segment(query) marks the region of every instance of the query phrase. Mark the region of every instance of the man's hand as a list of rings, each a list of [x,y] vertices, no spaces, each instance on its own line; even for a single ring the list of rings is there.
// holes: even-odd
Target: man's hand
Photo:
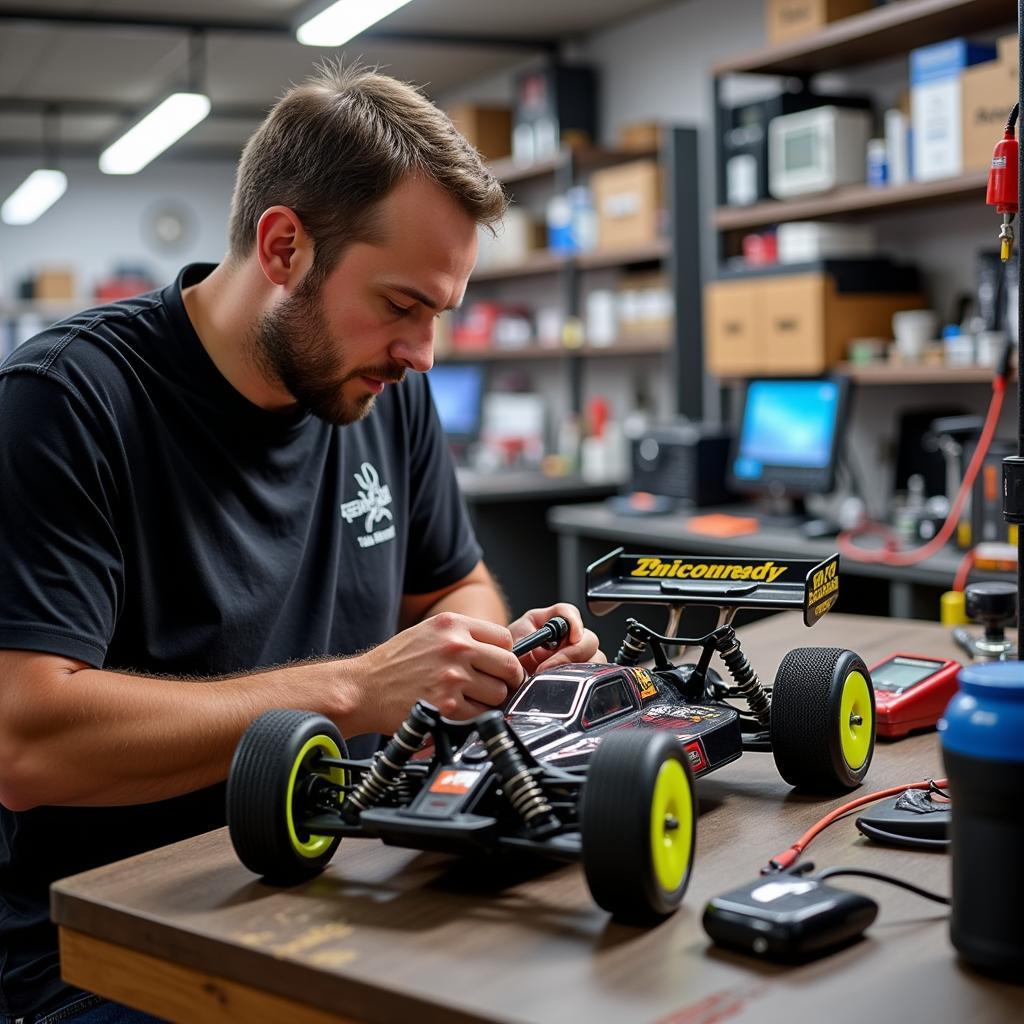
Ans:
[[[562,616],[569,624],[569,635],[559,650],[552,652],[540,647],[518,659],[529,676],[541,670],[572,662],[603,662],[607,660],[599,648],[599,641],[595,634],[583,626],[581,615],[576,607],[567,603],[559,603],[546,608],[531,610],[510,624],[509,631],[514,642],[537,630],[552,616]]]
[[[353,701],[364,711],[357,716],[360,731],[393,732],[408,714],[417,699],[427,700],[449,718],[466,719],[492,708],[500,708],[524,680],[523,667],[511,651],[514,637],[510,628],[451,612],[442,612],[411,627],[348,663],[355,671],[354,686],[361,690]]]

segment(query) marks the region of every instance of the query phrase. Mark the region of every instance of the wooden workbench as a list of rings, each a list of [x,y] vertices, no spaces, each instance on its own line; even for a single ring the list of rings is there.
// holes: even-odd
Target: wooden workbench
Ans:
[[[831,1024],[920,1020],[1001,1024],[1020,1019],[1024,991],[961,967],[949,942],[946,909],[889,886],[849,877],[835,883],[869,893],[881,903],[881,912],[864,941],[822,960],[797,968],[769,965],[714,949],[699,925],[708,898],[756,877],[759,867],[839,801],[799,798],[780,780],[770,754],[749,754],[698,784],[702,805],[693,878],[681,911],[657,928],[646,930],[615,924],[591,902],[580,867],[507,865],[390,848],[371,840],[345,840],[326,874],[290,891],[265,886],[239,864],[224,829],[61,881],[52,888],[52,914],[60,927],[64,976],[71,982],[178,1022],[306,1023],[332,1020],[444,1022],[642,1022],[682,1024],[827,1020]],[[871,663],[896,650],[956,657],[946,631],[936,624],[834,615],[807,632],[795,614],[758,622],[740,632],[752,662],[769,682],[785,650],[800,644],[844,645],[856,649]],[[948,893],[949,864],[947,856],[869,846],[849,820],[837,823],[812,844],[810,855],[819,865],[867,865]],[[871,790],[943,774],[935,733],[878,746],[867,784]]]

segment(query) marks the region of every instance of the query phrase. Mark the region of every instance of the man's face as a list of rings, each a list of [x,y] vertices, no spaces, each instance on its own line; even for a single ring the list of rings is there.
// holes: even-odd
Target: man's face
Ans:
[[[270,379],[281,384],[300,405],[327,422],[345,425],[364,417],[387,384],[401,381],[408,369],[425,372],[432,366],[434,322],[439,313],[460,304],[476,255],[476,223],[435,183],[412,177],[399,184],[379,205],[382,240],[376,245],[359,242],[349,245],[318,291],[298,287],[259,320],[252,342],[257,364]]]

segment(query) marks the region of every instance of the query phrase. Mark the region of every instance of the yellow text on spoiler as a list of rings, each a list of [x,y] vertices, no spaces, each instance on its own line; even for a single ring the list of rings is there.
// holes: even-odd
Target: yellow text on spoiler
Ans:
[[[777,566],[770,561],[754,565],[747,565],[712,563],[690,563],[677,559],[672,562],[665,562],[658,558],[638,558],[636,567],[630,571],[630,576],[734,580],[749,580],[772,583],[787,570],[787,566]]]

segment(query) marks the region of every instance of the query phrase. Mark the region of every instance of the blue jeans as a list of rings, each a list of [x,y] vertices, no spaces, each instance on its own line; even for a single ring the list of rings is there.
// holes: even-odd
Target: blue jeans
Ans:
[[[43,1015],[23,1018],[6,1018],[13,1024],[81,1024],[165,1024],[162,1020],[146,1013],[112,1002],[91,994],[84,994],[63,1007]]]

